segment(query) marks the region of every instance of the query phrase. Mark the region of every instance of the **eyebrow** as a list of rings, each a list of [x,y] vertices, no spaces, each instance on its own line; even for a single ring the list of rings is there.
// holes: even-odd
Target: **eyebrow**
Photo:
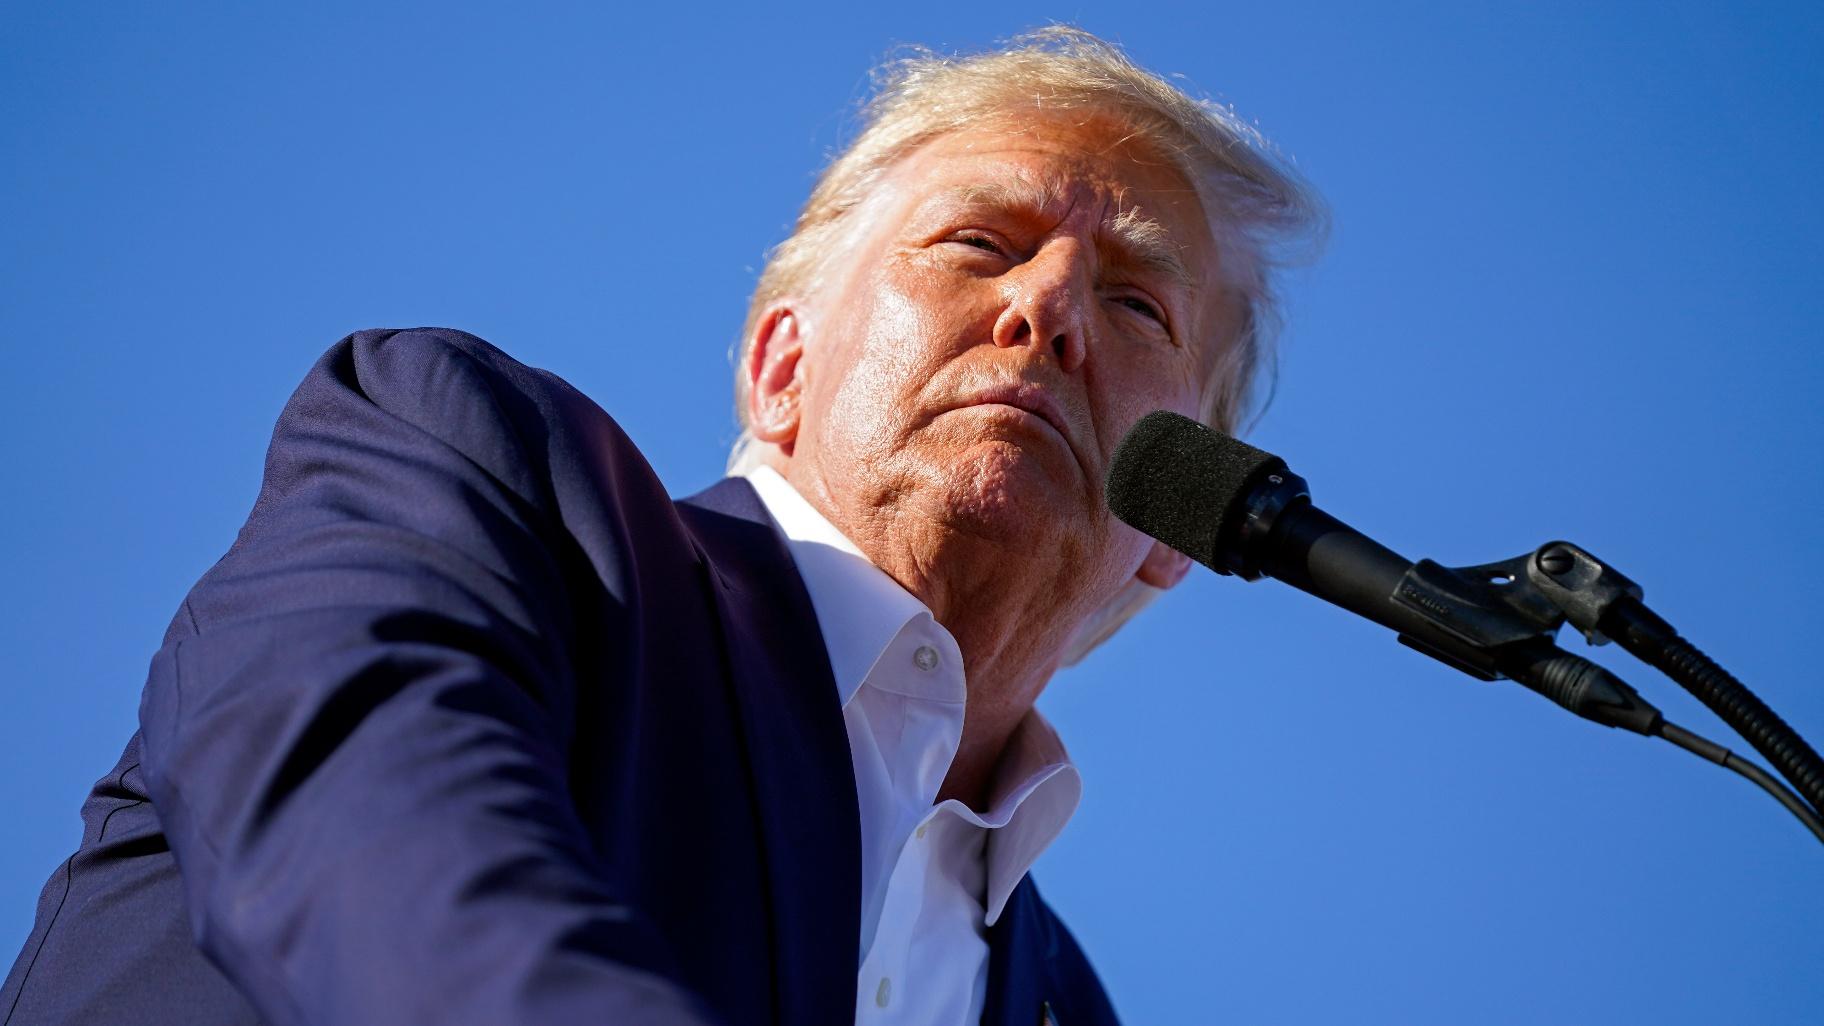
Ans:
[[[1175,243],[1163,224],[1147,216],[1136,207],[1126,207],[1111,221],[1097,228],[1097,239],[1114,251],[1116,261],[1166,278],[1185,289],[1195,289],[1196,282],[1180,255],[1182,247]],[[1022,212],[1036,213],[1062,203],[1069,185],[1061,179],[1049,178],[1041,181],[1020,177],[1011,182],[981,183],[968,184],[939,194],[938,198],[970,205],[988,206]]]

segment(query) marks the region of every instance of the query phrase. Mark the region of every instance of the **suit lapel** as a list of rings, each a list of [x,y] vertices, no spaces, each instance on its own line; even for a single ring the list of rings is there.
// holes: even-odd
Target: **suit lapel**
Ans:
[[[1045,969],[1048,959],[1054,954],[1052,942],[1030,877],[1025,877],[1013,890],[999,920],[989,930],[990,955],[987,992],[981,1026],[1031,1026],[1042,1021],[1052,1024],[1058,1023],[1047,1002]]]
[[[679,503],[679,511],[703,550],[726,644],[728,671],[741,720],[756,812],[770,886],[776,1021],[785,1025],[853,1020],[860,923],[860,828],[853,768],[836,687],[812,604],[779,533],[746,480],[730,479]]]

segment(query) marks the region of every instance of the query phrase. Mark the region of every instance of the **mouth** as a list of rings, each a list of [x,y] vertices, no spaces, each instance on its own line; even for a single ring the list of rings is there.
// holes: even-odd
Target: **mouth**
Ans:
[[[967,400],[961,407],[998,405],[1009,407],[1023,412],[1043,423],[1056,433],[1074,455],[1075,449],[1067,423],[1057,404],[1046,390],[1036,385],[1022,383],[994,386],[977,393]]]

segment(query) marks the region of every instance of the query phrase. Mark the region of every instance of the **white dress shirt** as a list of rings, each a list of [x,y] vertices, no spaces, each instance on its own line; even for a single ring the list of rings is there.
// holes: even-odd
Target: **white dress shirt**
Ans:
[[[1057,837],[1077,806],[1082,784],[1054,730],[1035,709],[1019,723],[996,768],[986,813],[953,799],[935,801],[961,740],[967,691],[959,648],[928,608],[882,571],[771,468],[761,467],[745,475],[781,528],[819,619],[842,707],[856,779],[861,831],[861,923],[856,1018],[857,1024],[976,1024],[984,1008],[988,970],[987,928],[997,920],[1009,896],[1039,854]]]

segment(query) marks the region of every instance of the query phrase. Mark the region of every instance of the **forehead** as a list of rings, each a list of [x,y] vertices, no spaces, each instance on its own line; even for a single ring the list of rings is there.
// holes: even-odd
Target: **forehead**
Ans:
[[[1000,202],[1056,212],[1085,201],[1097,202],[1098,212],[1107,219],[1138,213],[1164,224],[1182,247],[1208,242],[1209,226],[1196,192],[1174,165],[1132,134],[1108,122],[1075,123],[1048,118],[1023,127],[982,127],[949,132],[929,141],[890,170],[887,184],[912,204],[935,197],[968,202]]]

